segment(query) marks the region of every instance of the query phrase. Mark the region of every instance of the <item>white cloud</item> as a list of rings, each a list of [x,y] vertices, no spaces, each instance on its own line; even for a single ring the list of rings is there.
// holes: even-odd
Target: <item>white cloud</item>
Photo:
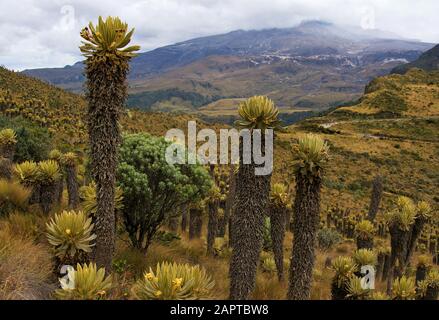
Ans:
[[[15,69],[62,66],[73,63],[80,59],[78,47],[80,41],[79,31],[90,20],[95,21],[99,15],[118,15],[132,26],[136,27],[135,42],[141,44],[143,51],[195,37],[221,33],[239,29],[258,29],[274,27],[291,27],[305,19],[321,19],[336,23],[360,26],[365,21],[380,29],[392,32],[408,38],[412,38],[430,42],[439,42],[439,31],[436,26],[439,4],[438,0],[425,0],[416,2],[409,0],[329,0],[325,1],[287,0],[158,0],[131,1],[125,0],[0,0],[0,64]]]

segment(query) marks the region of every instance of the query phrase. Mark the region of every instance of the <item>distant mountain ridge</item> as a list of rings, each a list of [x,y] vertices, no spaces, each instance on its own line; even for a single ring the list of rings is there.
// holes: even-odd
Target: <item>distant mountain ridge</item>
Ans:
[[[192,39],[139,54],[131,63],[130,82],[130,106],[160,111],[163,103],[195,109],[201,106],[199,102],[207,104],[218,99],[229,98],[239,98],[257,94],[266,94],[283,106],[317,109],[323,108],[359,97],[365,84],[373,78],[387,73],[399,64],[416,60],[421,53],[431,48],[432,44],[403,39],[378,31],[344,27],[321,21],[308,21],[292,28],[242,31],[238,30],[223,34]],[[25,70],[25,74],[42,79],[50,83],[75,92],[81,92],[84,79],[82,61],[74,65],[61,68]]]
[[[412,62],[395,67],[392,71],[392,73],[404,74],[411,68],[417,68],[422,69],[426,71],[430,71],[439,70],[439,45],[436,46],[429,50],[423,53],[419,58]]]

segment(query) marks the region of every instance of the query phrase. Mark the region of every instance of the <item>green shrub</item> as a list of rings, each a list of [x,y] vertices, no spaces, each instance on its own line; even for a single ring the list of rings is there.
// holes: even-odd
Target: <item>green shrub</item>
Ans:
[[[184,164],[169,164],[166,160],[166,149],[171,143],[162,138],[150,136],[149,134],[134,134],[124,136],[119,156],[120,160],[117,176],[119,185],[122,189],[124,197],[123,202],[124,207],[122,211],[123,221],[133,246],[146,251],[155,234],[165,220],[174,212],[175,208],[189,202],[195,202],[207,196],[212,186],[212,180],[206,168],[200,165]]]
[[[343,240],[343,238],[341,234],[335,230],[331,228],[323,228],[318,231],[317,236],[318,244],[319,248],[323,249],[324,250],[328,250],[339,243]]]
[[[47,128],[36,125],[31,122],[20,117],[11,118],[0,115],[0,130],[4,128],[11,128],[15,130],[17,142],[15,146],[14,162],[35,161],[41,161],[47,158],[52,145],[52,138]]]

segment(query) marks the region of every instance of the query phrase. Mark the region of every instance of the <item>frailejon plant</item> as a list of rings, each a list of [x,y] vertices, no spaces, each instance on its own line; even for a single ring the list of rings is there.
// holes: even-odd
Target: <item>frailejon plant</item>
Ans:
[[[355,232],[357,245],[357,249],[372,249],[373,247],[373,241],[374,237],[375,229],[374,225],[368,220],[363,220],[356,224],[355,228]]]
[[[70,209],[76,209],[79,204],[79,186],[77,178],[77,158],[76,154],[72,152],[69,152],[61,156],[61,162],[65,168],[66,176],[66,181],[68,193],[68,205]]]
[[[11,129],[4,129],[0,131],[0,178],[10,179],[11,175],[12,167],[12,163],[14,156],[15,152],[15,148],[17,141],[17,139],[15,131]]]
[[[202,237],[201,236],[202,227],[203,221],[203,215],[205,211],[205,202],[203,201],[199,201],[191,204],[189,208],[189,239],[193,239]]]
[[[251,164],[244,163],[244,151],[243,140],[241,137],[239,149],[239,167],[236,179],[236,191],[233,216],[232,214],[231,233],[233,250],[230,265],[230,300],[244,300],[249,298],[255,286],[257,268],[259,255],[262,248],[264,223],[264,216],[268,205],[271,179],[271,174],[265,175],[255,175],[255,169],[259,167],[254,161],[254,148],[252,148]],[[240,117],[235,123],[238,128],[250,130],[250,137],[252,137],[254,129],[270,129],[275,130],[280,128],[280,123],[278,119],[278,110],[269,98],[261,96],[255,96],[241,103],[238,109]],[[265,148],[265,142],[263,138],[259,155]],[[254,138],[250,138],[253,147]],[[261,138],[265,136],[262,131]]]
[[[418,293],[419,299],[424,300],[437,300],[439,296],[439,271],[435,269],[432,269],[427,275],[425,279],[419,282],[418,283]]]
[[[133,296],[137,299],[144,300],[195,300],[209,298],[212,290],[214,286],[214,282],[204,269],[198,265],[194,266],[187,264],[182,264],[163,262],[158,264],[154,272],[150,267],[149,272],[145,272],[143,278],[138,280],[135,284],[132,289]]]
[[[428,203],[422,201],[415,205],[413,201],[406,197],[398,197],[396,204],[396,208],[385,216],[388,222],[390,235],[391,235],[391,267],[388,279],[388,293],[390,293],[393,279],[394,276],[401,277],[406,269],[415,248],[416,243],[420,235],[425,224],[432,215],[432,210]]]
[[[283,265],[284,256],[283,252],[284,248],[283,244],[286,230],[286,221],[288,206],[288,194],[286,186],[278,183],[273,185],[270,194],[270,199],[268,212],[270,217],[270,227],[272,247],[279,281],[282,281],[284,276],[284,263]]]
[[[39,200],[40,206],[44,214],[48,214],[52,208],[56,200],[57,186],[59,180],[61,176],[60,170],[59,166],[57,162],[53,160],[47,160],[38,163],[37,181],[38,181],[40,191],[40,195]]]
[[[419,201],[416,206],[416,216],[411,231],[410,238],[408,246],[408,250],[405,259],[405,266],[408,265],[415,249],[417,241],[421,234],[424,227],[430,218],[432,218],[434,212],[429,203],[425,201]]]
[[[12,161],[14,156],[15,150],[15,146],[17,142],[17,138],[16,133],[14,130],[10,129],[4,129],[0,131],[0,157],[2,157],[8,159]]]
[[[335,258],[331,267],[335,274],[331,284],[331,294],[333,300],[344,300],[349,292],[348,287],[351,279],[355,274],[358,269],[358,267],[353,259],[349,257],[341,257],[343,256]]]
[[[116,17],[108,17],[105,21],[100,17],[96,26],[91,23],[81,31],[80,35],[84,40],[79,48],[86,58],[85,62],[86,86],[86,97],[88,101],[88,130],[90,145],[90,155],[92,176],[97,185],[97,202],[96,229],[97,239],[95,253],[96,263],[110,271],[115,242],[115,208],[114,204],[115,190],[115,181],[117,166],[117,151],[121,138],[120,133],[119,120],[127,95],[127,87],[126,80],[129,67],[129,62],[140,48],[139,46],[127,47],[135,30],[128,31],[128,25]]]
[[[418,256],[418,261],[416,267],[416,283],[417,283],[425,279],[431,266],[432,260],[431,262],[431,257],[428,257],[430,256],[423,254],[425,255],[422,255]]]
[[[361,282],[361,278],[354,275],[350,278],[348,283],[347,286],[347,292],[346,299],[349,300],[367,300],[368,297],[370,293],[370,289],[364,289]]]
[[[363,266],[376,266],[377,262],[377,257],[376,253],[372,250],[368,249],[360,249],[356,251],[355,251],[353,255],[353,259],[356,265],[360,268]]]
[[[276,272],[277,268],[276,263],[274,258],[270,256],[262,260],[261,264],[261,268],[263,272],[270,273],[274,274]]]
[[[31,161],[26,161],[19,164],[14,165],[13,170],[13,175],[17,181],[28,189],[32,190],[31,195],[29,199],[29,204],[39,203],[40,197],[40,187],[38,183],[38,166],[35,162]]]
[[[324,168],[327,161],[329,148],[326,142],[316,135],[309,134],[299,139],[299,142],[294,151],[295,155],[295,167],[294,171],[296,180],[296,196],[294,202],[293,230],[294,236],[290,269],[290,274],[288,294],[288,299],[299,300],[309,299],[312,279],[312,272],[315,261],[315,249],[320,217],[320,195]]]
[[[373,291],[368,297],[368,300],[390,300],[390,297],[385,293],[377,291]]]
[[[46,225],[47,230],[46,234],[48,241],[54,248],[55,254],[61,263],[66,264],[66,263],[75,264],[83,261],[87,253],[90,253],[94,245],[93,241],[96,237],[96,235],[92,233],[93,229],[92,218],[88,218],[86,214],[81,211],[64,211],[58,214],[55,214],[54,218],[49,221]]]
[[[35,184],[38,180],[38,167],[36,163],[32,161],[25,161],[25,162],[18,164],[15,165],[13,170],[15,178],[22,184],[27,187],[31,187],[35,185]]]
[[[96,264],[92,263],[88,264],[77,264],[76,270],[69,270],[67,277],[60,278],[61,289],[55,290],[55,298],[62,300],[101,300],[106,298],[108,292],[112,286],[111,276],[105,277],[105,269],[103,268],[97,269]]]
[[[372,222],[374,221],[378,212],[382,196],[383,190],[383,180],[381,176],[377,175],[374,179],[372,185],[372,191],[368,215],[368,219]]]
[[[398,278],[393,281],[392,290],[392,299],[395,300],[414,300],[416,297],[416,290],[415,279],[410,277],[403,276],[400,278]]]
[[[96,214],[97,210],[96,189],[96,185],[93,181],[89,185],[83,186],[79,188],[79,196],[81,201],[81,205],[83,209],[89,216],[93,218]],[[115,206],[115,211],[119,212],[123,209],[123,191],[120,187],[116,187],[114,200]]]

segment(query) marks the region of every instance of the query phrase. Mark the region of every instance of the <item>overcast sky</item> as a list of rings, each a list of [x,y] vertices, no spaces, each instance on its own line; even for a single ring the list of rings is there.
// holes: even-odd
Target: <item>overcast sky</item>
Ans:
[[[378,29],[392,32],[405,37],[430,42],[439,43],[439,31],[438,24],[439,0],[239,0],[148,0],[144,1],[112,0],[0,0],[0,64],[12,69],[18,69],[46,67],[56,67],[72,64],[80,59],[78,44],[80,43],[79,32],[90,20],[96,21],[98,16],[118,15],[136,29],[134,41],[142,46],[142,51],[147,51],[161,46],[196,37],[227,32],[238,29],[258,29],[274,27],[291,27],[303,20],[317,19],[338,23]]]

